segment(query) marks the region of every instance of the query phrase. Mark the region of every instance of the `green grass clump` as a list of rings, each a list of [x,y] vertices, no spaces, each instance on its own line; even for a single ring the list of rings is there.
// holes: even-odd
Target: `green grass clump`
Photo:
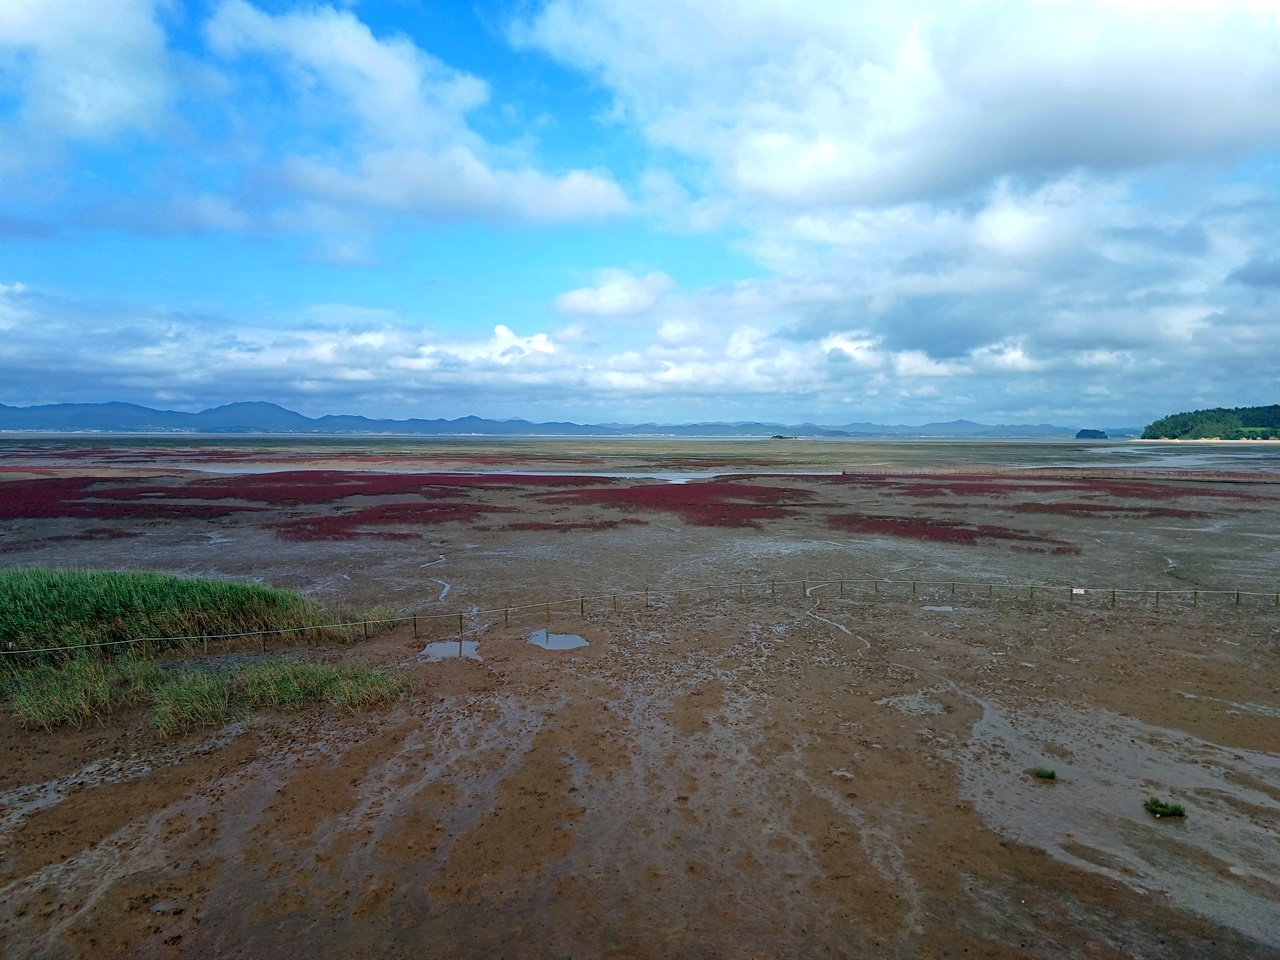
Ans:
[[[155,691],[151,722],[163,736],[184,732],[197,726],[225,723],[232,716],[231,684],[226,673],[185,670],[169,679]]]
[[[131,705],[145,699],[162,681],[163,671],[155,661],[137,660],[104,661],[98,658],[80,656],[56,666],[43,663],[4,675],[3,693],[13,710],[18,723],[25,727],[42,727],[47,730],[57,725],[69,723],[79,726],[91,719],[101,719],[120,706]]]
[[[1149,812],[1158,817],[1185,817],[1185,808],[1180,804],[1164,801],[1152,795],[1144,803],[1144,808]]]
[[[1055,770],[1042,767],[1037,767],[1032,770],[1033,775],[1038,778],[1048,780],[1052,780],[1056,779],[1056,772]]]
[[[320,701],[356,709],[392,699],[406,688],[405,680],[397,673],[360,664],[338,666],[291,659],[279,659],[258,662],[224,672],[205,672],[185,671],[156,691],[152,720],[162,735],[183,732],[198,726],[223,723],[242,712],[255,708],[298,709]]]
[[[193,637],[309,627],[343,620],[342,616],[295,592],[230,581],[186,578],[155,573],[32,569],[0,570],[0,650],[16,651],[150,637]],[[337,631],[315,631],[314,639],[346,639],[355,634],[351,628]],[[33,656],[30,660],[50,660],[50,656]],[[103,648],[109,654],[121,648]],[[364,614],[357,619],[375,619]]]

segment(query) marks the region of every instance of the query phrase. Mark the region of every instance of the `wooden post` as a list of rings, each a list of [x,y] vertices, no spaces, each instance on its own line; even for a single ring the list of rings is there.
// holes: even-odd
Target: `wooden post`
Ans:
[[[459,631],[459,635],[460,639],[463,635],[464,629],[464,615],[461,613],[458,614]]]
[[[1160,592],[1158,589],[1155,593],[1155,606],[1158,610],[1160,599]]]
[[[914,579],[912,582],[912,597],[916,597],[917,588],[917,584]]]
[[[580,616],[585,618],[585,597],[580,597]]]
[[[509,607],[504,606],[504,627],[509,627]]]
[[[776,596],[776,580],[771,581],[771,594]]]
[[[369,622],[365,620],[362,624],[363,628],[364,638],[367,641],[369,638]]]
[[[550,616],[549,601],[545,606],[545,613],[546,623],[549,624],[550,622]]]
[[[1235,605],[1238,607],[1240,603],[1240,591],[1237,590],[1235,594]]]
[[[987,584],[988,588],[987,596],[989,599],[992,595],[993,584]]]
[[[647,586],[645,589],[645,605],[647,609],[650,603],[649,600],[649,589]]]
[[[955,589],[956,585],[955,582],[951,582],[951,589],[950,591],[952,596],[954,597],[955,593]]]
[[[616,613],[618,609],[617,596],[616,594],[612,594],[612,604],[614,612]]]
[[[807,589],[807,580],[802,580],[802,596],[808,596]]]
[[[873,588],[874,594],[878,596],[878,580],[873,580]]]
[[[418,639],[418,623],[417,616],[415,613],[412,618],[413,626],[413,635],[415,639]]]
[[[1116,592],[1114,587],[1111,592],[1111,607],[1114,608],[1116,604]]]
[[[743,583],[741,581],[739,584],[739,600],[743,599],[744,593]]]
[[[1193,608],[1198,606],[1198,590],[1193,591]]]

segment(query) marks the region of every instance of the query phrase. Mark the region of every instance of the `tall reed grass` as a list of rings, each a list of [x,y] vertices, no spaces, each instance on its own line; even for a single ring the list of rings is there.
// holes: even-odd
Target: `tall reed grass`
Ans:
[[[67,655],[21,657],[21,651],[135,639],[214,636],[259,631],[285,631],[344,621],[343,615],[295,592],[230,581],[186,578],[156,573],[33,569],[0,570],[0,651],[10,651],[0,659],[14,662],[58,661]],[[347,639],[354,634],[353,628],[305,630],[307,640]],[[171,640],[155,644],[158,649],[179,644]],[[107,657],[122,648],[103,647]],[[370,618],[368,612],[349,619]]]

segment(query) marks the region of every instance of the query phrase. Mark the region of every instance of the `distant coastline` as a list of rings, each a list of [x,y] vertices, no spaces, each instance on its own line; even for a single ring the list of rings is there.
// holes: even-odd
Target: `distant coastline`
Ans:
[[[535,437],[626,438],[654,437],[770,439],[779,435],[803,439],[1045,439],[1072,440],[1079,427],[1048,424],[986,424],[963,420],[911,425],[889,425],[863,422],[828,425],[746,421],[673,424],[647,423],[580,424],[573,422],[532,422],[519,419],[497,420],[471,416],[454,419],[375,419],[351,415],[329,415],[311,418],[271,403],[242,401],[193,413],[155,409],[127,403],[55,404],[26,407],[0,405],[0,434],[97,436],[122,435],[188,437],[202,436],[421,437]],[[1135,438],[1142,431],[1135,427],[1110,427],[1105,429],[1111,439]]]

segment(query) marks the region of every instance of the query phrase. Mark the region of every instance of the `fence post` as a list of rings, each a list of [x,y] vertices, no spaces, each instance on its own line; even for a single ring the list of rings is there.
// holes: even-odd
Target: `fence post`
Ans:
[[[1198,590],[1193,591],[1193,607],[1198,606]]]
[[[362,624],[363,628],[364,638],[367,641],[369,638],[369,622],[365,620]]]
[[[585,618],[585,597],[580,597],[580,616]]]
[[[916,597],[917,587],[917,583],[914,579],[912,582],[912,597]]]
[[[1114,608],[1116,604],[1116,592],[1114,587],[1111,592],[1111,607]]]
[[[504,627],[509,627],[509,607],[504,606]]]
[[[459,630],[459,637],[462,638],[464,631],[464,615],[461,613],[458,614]]]
[[[650,605],[649,596],[649,589],[647,586],[645,589],[645,605],[647,609]]]
[[[989,599],[992,595],[993,586],[992,584],[988,584],[987,596]]]
[[[807,589],[807,580],[802,579],[802,596],[808,596]]]
[[[1235,606],[1239,607],[1240,601],[1240,591],[1237,590],[1235,594]]]
[[[878,580],[873,580],[873,590],[874,594],[878,596],[879,591],[878,590]]]
[[[742,600],[744,596],[744,591],[743,584],[740,580],[739,587],[739,599]]]
[[[612,598],[612,604],[614,612],[616,613],[618,609],[617,599],[617,595],[613,593]]]
[[[844,595],[844,581],[842,578],[839,582],[839,595],[842,596]]]
[[[771,581],[771,594],[776,596],[776,580]]]
[[[412,618],[413,624],[413,635],[415,639],[418,639],[418,621],[416,613]]]
[[[1030,585],[1030,594],[1029,599],[1034,600],[1035,585]]]
[[[549,624],[550,622],[550,615],[549,602],[547,602],[545,606],[545,615],[546,623]]]
[[[1158,589],[1155,593],[1155,606],[1158,610],[1160,599],[1160,592]]]
[[[951,589],[950,591],[952,596],[956,595],[955,594],[955,589],[956,585],[955,582],[951,582]]]

